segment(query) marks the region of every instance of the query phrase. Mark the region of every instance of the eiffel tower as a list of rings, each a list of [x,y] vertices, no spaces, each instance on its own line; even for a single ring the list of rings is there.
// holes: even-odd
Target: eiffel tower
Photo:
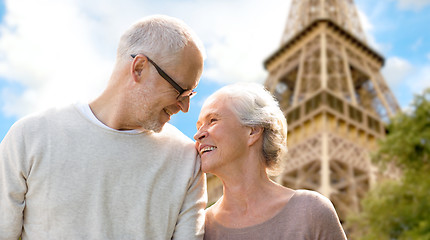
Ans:
[[[288,124],[288,144],[289,150],[282,173],[277,179],[280,184],[296,189],[309,189],[319,191],[333,202],[341,220],[344,220],[349,211],[359,211],[359,201],[376,179],[378,169],[371,164],[370,152],[377,148],[377,140],[383,138],[386,133],[384,123],[399,110],[398,104],[380,72],[385,59],[367,44],[353,0],[292,0],[289,15],[279,48],[265,60],[264,65],[269,74],[265,83],[266,88],[276,96],[286,116]]]

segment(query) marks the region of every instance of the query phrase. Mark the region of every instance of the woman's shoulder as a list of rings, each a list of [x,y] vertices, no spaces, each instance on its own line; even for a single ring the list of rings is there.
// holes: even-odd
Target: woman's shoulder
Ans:
[[[311,231],[321,232],[322,236],[331,236],[330,239],[346,239],[345,235],[333,204],[327,197],[315,191],[305,190],[296,190],[292,203],[293,203],[292,208],[296,215],[297,221],[301,221],[298,219],[303,219],[313,230]]]
[[[303,211],[302,213],[308,216],[312,216],[316,219],[320,218],[321,219],[330,219],[328,218],[338,219],[336,211],[331,201],[326,197],[320,193],[315,191],[305,190],[297,190],[292,200],[295,209],[302,209]]]
[[[325,205],[332,205],[331,201],[326,197],[320,193],[315,191],[307,190],[295,190],[294,198],[300,200],[300,202],[312,203],[316,204]]]

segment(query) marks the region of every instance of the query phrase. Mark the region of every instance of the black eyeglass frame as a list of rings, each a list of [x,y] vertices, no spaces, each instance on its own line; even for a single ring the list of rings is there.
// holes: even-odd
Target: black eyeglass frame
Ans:
[[[194,96],[197,92],[194,91],[194,89],[190,90],[184,89],[180,86],[169,76],[152,60],[147,56],[143,54],[142,55],[146,57],[151,64],[155,67],[160,76],[164,79],[173,87],[177,90],[179,94],[177,98],[178,99],[181,97],[188,97],[190,98]],[[134,58],[140,54],[131,54],[131,57]]]

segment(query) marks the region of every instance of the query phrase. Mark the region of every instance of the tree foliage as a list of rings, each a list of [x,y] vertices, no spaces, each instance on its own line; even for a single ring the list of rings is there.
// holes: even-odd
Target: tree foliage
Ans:
[[[422,95],[415,96],[411,113],[399,113],[391,122],[388,127],[388,135],[380,144],[379,150],[373,157],[373,161],[377,164],[382,164],[386,166],[393,162],[401,172],[400,180],[385,180],[372,189],[362,201],[362,211],[349,217],[349,227],[353,229],[351,237],[355,239],[430,239],[430,114],[430,89],[426,89]]]

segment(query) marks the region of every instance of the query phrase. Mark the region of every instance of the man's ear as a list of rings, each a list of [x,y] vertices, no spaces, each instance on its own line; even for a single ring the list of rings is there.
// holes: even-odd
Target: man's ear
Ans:
[[[133,78],[135,82],[140,82],[141,80],[141,76],[144,69],[148,64],[149,63],[146,57],[142,55],[137,55],[133,60],[130,71],[131,71]]]
[[[250,127],[250,130],[248,142],[249,146],[253,145],[256,142],[261,138],[263,133],[264,129],[263,127]]]

